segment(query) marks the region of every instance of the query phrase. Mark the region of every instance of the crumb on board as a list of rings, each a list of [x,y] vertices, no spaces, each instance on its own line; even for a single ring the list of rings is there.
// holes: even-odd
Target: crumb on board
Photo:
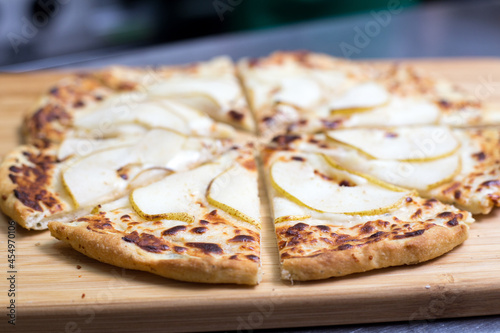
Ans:
[[[82,299],[85,298],[85,293],[82,293],[81,297]]]
[[[81,265],[77,265],[76,267],[77,269],[81,269],[83,267]]]
[[[40,242],[37,242],[33,245],[38,246],[42,245],[41,244]]]

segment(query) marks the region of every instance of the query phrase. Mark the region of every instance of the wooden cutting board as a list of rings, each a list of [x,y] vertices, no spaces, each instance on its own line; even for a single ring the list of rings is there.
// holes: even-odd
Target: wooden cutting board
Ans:
[[[26,231],[19,227],[15,230],[15,280],[16,332],[46,331],[71,332],[137,331],[145,332],[231,330],[247,330],[263,328],[305,326],[392,321],[406,321],[411,324],[419,320],[433,320],[437,318],[500,314],[500,210],[479,219],[471,228],[470,239],[447,255],[420,265],[391,268],[324,281],[292,284],[280,280],[277,252],[268,207],[264,206],[262,212],[264,217],[263,244],[263,282],[255,287],[192,284],[174,281],[143,272],[122,269],[92,260],[50,237],[48,232]],[[4,154],[20,142],[19,128],[23,114],[52,83],[66,74],[59,72],[43,72],[34,74],[0,75],[0,154]],[[500,59],[470,59],[466,60],[441,60],[411,61],[432,72],[446,77],[480,97],[495,102],[500,102]],[[9,281],[8,252],[8,219],[0,214],[0,306],[0,332],[14,330],[7,322]]]

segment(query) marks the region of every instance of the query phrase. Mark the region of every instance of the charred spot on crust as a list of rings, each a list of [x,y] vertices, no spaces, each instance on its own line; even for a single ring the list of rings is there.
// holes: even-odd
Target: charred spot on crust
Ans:
[[[423,204],[424,206],[429,207],[433,207],[433,204],[437,202],[437,200],[433,198],[431,199],[424,200],[426,201]]]
[[[480,186],[486,186],[484,187],[495,186],[500,186],[500,180],[489,180],[487,181],[486,181],[480,184]]]
[[[408,203],[413,201],[411,197],[407,197],[405,200],[407,203],[408,201]]]
[[[454,198],[458,200],[458,198],[459,200],[461,196],[461,192],[460,190],[456,190],[454,193]]]
[[[37,132],[44,129],[49,124],[53,122],[59,122],[64,125],[69,125],[71,118],[70,114],[62,107],[58,105],[48,104],[43,107],[38,109],[28,120],[28,128],[32,130],[29,132]]]
[[[190,242],[185,244],[190,247],[199,249],[205,254],[221,254],[224,252],[223,251],[219,245],[214,243],[213,243]]]
[[[383,231],[379,231],[369,236],[369,238],[377,238],[387,233]]]
[[[140,236],[137,231],[131,233],[122,237],[123,240],[127,242],[133,243],[142,249],[149,252],[158,253],[162,252],[169,249],[169,246],[161,239],[154,236],[154,235],[143,233]]]
[[[258,256],[254,255],[246,255],[245,257],[252,261],[256,262],[260,262],[259,261],[260,258]]]
[[[297,161],[304,161],[306,160],[302,157],[298,156],[292,156],[291,159]]]
[[[205,220],[202,219],[198,222],[202,225],[206,225],[210,223],[209,222]]]
[[[478,161],[482,161],[486,159],[486,155],[485,153],[481,151],[481,152],[473,154],[472,153],[472,157],[476,159]]]
[[[124,215],[123,215],[119,218],[122,219],[131,219],[130,215],[126,214]]]
[[[255,238],[253,236],[245,235],[238,235],[229,240],[229,242],[255,242]]]
[[[329,226],[321,225],[317,225],[316,228],[320,230],[322,232],[330,232],[330,228]]]
[[[398,137],[398,134],[396,133],[390,132],[386,132],[384,136],[388,138],[393,138]]]
[[[360,228],[360,232],[363,233],[370,233],[374,231],[375,229],[374,225],[373,227],[369,222],[367,223],[366,223]]]
[[[441,213],[440,213],[436,216],[439,218],[448,218],[454,215],[452,212],[446,211]]]
[[[288,236],[292,236],[296,235],[301,231],[305,230],[310,225],[303,223],[298,223],[293,226],[289,227],[286,232],[287,237]]]
[[[420,208],[418,208],[416,212],[411,216],[411,219],[416,219],[421,217],[422,213],[422,209]]]
[[[453,227],[458,225],[459,223],[456,217],[454,217],[446,223],[448,226]]]
[[[281,135],[274,137],[272,140],[273,143],[277,143],[280,146],[285,146],[292,142],[301,138],[299,135]]]
[[[35,154],[26,151],[22,153],[29,160],[32,165],[13,166],[8,169],[15,174],[9,174],[9,177],[13,183],[17,185],[17,188],[13,190],[14,196],[24,205],[34,210],[42,212],[43,210],[42,205],[48,208],[51,213],[59,212],[63,209],[59,201],[55,195],[44,189],[51,181],[51,177],[53,173],[54,164],[58,162],[56,156],[45,155],[42,153]]]
[[[244,117],[244,114],[236,111],[234,110],[230,110],[228,113],[230,117],[231,118],[236,121],[241,122]]]
[[[187,248],[179,246],[175,246],[174,249],[175,252],[179,253],[183,253],[187,251]]]
[[[163,231],[162,234],[164,236],[170,236],[175,235],[179,232],[181,231],[185,231],[187,229],[186,226],[180,225],[178,225]]]
[[[421,229],[419,230],[408,232],[406,232],[402,235],[398,235],[394,236],[394,239],[399,239],[415,237],[421,235],[425,232],[425,229]]]
[[[341,251],[344,250],[350,249],[353,248],[353,245],[349,244],[344,244],[340,246],[337,249]]]
[[[82,100],[77,100],[77,101],[73,103],[73,107],[76,108],[80,108],[86,105],[85,104]]]
[[[212,216],[213,216],[217,215],[217,210],[213,210],[208,214]]]
[[[327,181],[331,181],[334,180],[330,177],[322,173],[318,170],[315,169],[314,172],[314,174],[318,176]]]
[[[197,228],[193,228],[189,231],[192,233],[198,234],[202,234],[206,232],[208,229],[205,227],[195,227]]]

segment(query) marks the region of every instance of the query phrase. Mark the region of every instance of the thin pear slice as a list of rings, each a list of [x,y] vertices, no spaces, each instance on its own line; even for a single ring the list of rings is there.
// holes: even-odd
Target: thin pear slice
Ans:
[[[163,167],[151,167],[140,172],[129,182],[128,187],[129,189],[133,189],[138,187],[145,186],[158,181],[173,173],[173,171],[167,168]]]
[[[126,165],[133,165],[136,161],[136,157],[130,154],[130,147],[122,147],[113,149],[105,150],[83,157],[63,171],[62,176],[63,185],[70,194],[77,208],[81,206],[84,207],[93,205],[99,200],[108,200],[125,190],[128,182],[120,174],[117,170]]]
[[[389,95],[385,88],[373,82],[367,82],[354,87],[348,90],[344,95],[337,98],[330,103],[330,109],[333,114],[349,114],[368,111],[376,107],[378,107],[387,103],[389,99]]]
[[[172,131],[160,129],[155,129],[148,132],[133,148],[130,153],[135,156],[137,156],[137,162],[138,162],[146,166],[166,166],[172,158],[175,155],[180,152],[187,139],[184,135],[179,134]]]
[[[410,126],[436,124],[439,120],[440,112],[439,108],[433,103],[422,99],[392,96],[390,100],[385,104],[365,112],[354,113],[342,123],[346,127],[368,127],[379,126],[383,127],[392,126]]]
[[[370,174],[361,172],[356,169],[356,168],[360,169],[365,170],[364,165],[362,164],[348,164],[353,166],[353,168],[348,168],[342,165],[333,158],[325,154],[321,154],[330,166],[336,169],[343,171],[348,172],[357,176],[364,178],[372,183],[392,191],[404,192],[408,190],[405,188],[396,186],[391,183],[372,176]],[[368,163],[372,161],[362,160],[361,162],[358,158],[357,162],[363,163],[364,162]]]
[[[251,172],[239,164],[238,163],[215,178],[210,184],[207,191],[207,199],[208,203],[223,210],[229,214],[239,219],[254,225],[260,228],[260,207],[258,193],[258,186],[255,172]]]
[[[151,128],[169,128],[185,134],[189,134],[189,129],[188,125],[184,119],[165,107],[153,100],[142,101],[140,104],[110,105],[102,106],[102,108],[98,108],[93,112],[84,114],[80,117],[75,117],[74,124],[76,128],[89,129],[98,129],[105,133],[112,132],[116,123],[138,123]]]
[[[275,219],[274,222],[276,224],[284,222],[297,221],[302,221],[311,218],[311,215],[289,215],[285,216],[281,216]]]
[[[169,176],[164,179],[150,185],[136,189],[130,193],[130,201],[133,208],[140,216],[148,220],[161,219],[165,219],[178,220],[190,223],[194,222],[194,218],[201,204],[196,202],[204,199],[208,187],[213,178],[225,170],[221,164],[211,163],[189,171],[176,173]]]
[[[405,161],[428,161],[443,158],[453,154],[459,149],[460,144],[448,127],[434,126],[425,126],[423,127],[416,127],[396,129],[348,129],[336,130],[327,132],[327,136],[331,139],[341,144],[355,149],[369,157],[375,159],[383,159]]]
[[[332,180],[326,179],[315,173],[313,166],[304,161],[290,160],[292,161],[277,161],[272,165],[270,174],[272,183],[274,187],[280,194],[293,201],[315,211],[323,213],[339,213],[353,215],[368,215],[381,214],[387,212],[401,204],[403,199],[408,195],[408,192],[398,192],[389,190],[367,182],[363,184],[357,184],[354,186],[341,186],[336,182]]]
[[[96,214],[100,212],[109,212],[114,210],[126,208],[130,207],[130,205],[129,200],[127,196],[125,196],[121,198],[107,203],[100,204],[96,206],[92,209],[91,214]]]
[[[290,104],[299,108],[306,108],[314,106],[321,99],[321,88],[319,84],[310,78],[297,76],[297,77],[284,78],[281,82],[281,86],[279,92],[274,96],[274,100],[281,103]]]
[[[82,157],[93,153],[98,151],[112,148],[116,148],[125,146],[129,146],[139,141],[140,137],[136,136],[129,136],[125,137],[97,140],[99,139],[72,138],[68,138],[63,141],[59,147],[58,154],[58,159],[63,160],[68,157],[73,156],[78,156]]]
[[[458,153],[441,159],[424,162],[405,162],[389,160],[368,160],[356,155],[350,155],[342,157],[337,157],[338,162],[334,160],[329,156],[324,155],[328,162],[336,164],[339,167],[349,168],[351,172],[381,185],[394,187],[398,186],[423,192],[427,191],[453,180],[461,171],[461,159]],[[342,163],[341,167],[338,163]]]

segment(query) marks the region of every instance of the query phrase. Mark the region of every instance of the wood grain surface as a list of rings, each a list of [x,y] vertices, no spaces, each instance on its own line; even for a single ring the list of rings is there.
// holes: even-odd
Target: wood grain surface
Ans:
[[[7,234],[8,218],[0,214],[0,331],[33,332],[39,331],[70,332],[102,332],[106,331],[141,332],[240,330],[280,327],[311,326],[371,322],[432,320],[437,318],[500,314],[500,210],[481,218],[472,226],[469,240],[445,256],[420,265],[391,268],[322,281],[292,284],[280,280],[276,245],[268,207],[263,205],[264,226],[263,235],[263,282],[255,287],[192,284],[174,281],[147,273],[118,268],[92,260],[50,237],[49,233],[16,229],[16,302],[17,320],[15,328],[7,324],[8,289]],[[52,83],[66,73],[42,72],[33,74],[0,74],[0,154],[4,154],[20,143],[19,128],[23,114]],[[441,60],[411,61],[434,74],[444,76],[480,97],[496,103],[500,102],[500,59]]]

